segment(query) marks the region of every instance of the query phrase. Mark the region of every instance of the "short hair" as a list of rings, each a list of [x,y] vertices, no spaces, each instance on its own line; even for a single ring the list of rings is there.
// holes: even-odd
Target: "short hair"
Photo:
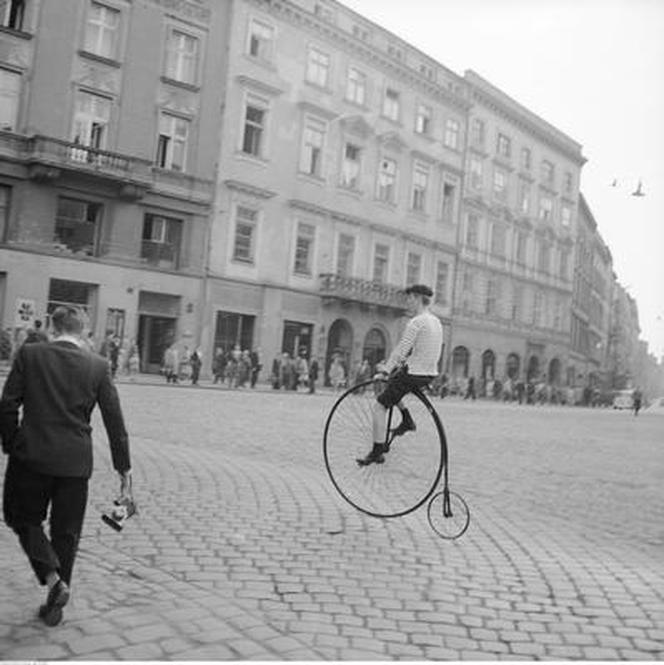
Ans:
[[[53,329],[56,334],[68,334],[79,335],[83,329],[83,318],[81,310],[72,306],[64,305],[66,306],[58,306],[54,311],[51,317],[51,321]]]

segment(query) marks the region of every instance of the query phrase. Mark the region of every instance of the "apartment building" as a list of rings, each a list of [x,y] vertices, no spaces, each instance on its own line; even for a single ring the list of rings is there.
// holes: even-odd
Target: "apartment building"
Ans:
[[[45,319],[59,303],[77,304],[88,312],[90,329],[98,340],[110,331],[140,344],[143,371],[158,371],[164,349],[173,339],[195,346],[202,317],[203,280],[208,244],[208,220],[213,200],[221,95],[217,72],[224,70],[224,46],[216,37],[225,27],[225,16],[212,1],[122,0],[15,0],[0,2],[0,322],[17,339],[35,318]]]
[[[260,347],[265,364],[279,353],[317,355],[327,367],[334,353],[341,356],[349,370],[365,357],[375,363],[391,352],[403,325],[404,299],[398,291],[411,282],[427,282],[436,288],[434,308],[449,335],[468,101],[462,79],[402,40],[336,2],[233,0],[228,26],[228,67],[224,78],[223,124],[205,300],[209,307],[201,334],[205,349],[228,349],[238,342],[243,348]]]
[[[622,285],[616,281],[613,292],[613,299],[611,309],[611,319],[607,359],[608,367],[609,387],[613,389],[621,389],[634,388],[639,378],[637,374],[639,363],[640,346],[639,339],[640,329],[638,319],[638,307],[636,301]]]
[[[599,233],[596,221],[583,194],[579,194],[573,291],[572,302],[570,351],[567,378],[567,385],[574,387],[589,387],[593,389],[604,389],[608,387],[608,351],[613,292],[615,278],[611,253]]]
[[[554,386],[564,383],[567,366],[573,277],[573,255],[580,171],[584,161],[580,145],[472,71],[466,71],[464,79],[469,87],[471,100],[460,225],[449,374],[458,383],[473,375],[484,385],[494,380],[546,381]]]

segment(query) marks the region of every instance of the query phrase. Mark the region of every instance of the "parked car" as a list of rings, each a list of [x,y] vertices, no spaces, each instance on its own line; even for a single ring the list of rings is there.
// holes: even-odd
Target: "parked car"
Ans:
[[[613,409],[629,409],[633,408],[633,395],[634,391],[631,389],[627,390],[621,390],[616,392],[614,396],[613,403]]]

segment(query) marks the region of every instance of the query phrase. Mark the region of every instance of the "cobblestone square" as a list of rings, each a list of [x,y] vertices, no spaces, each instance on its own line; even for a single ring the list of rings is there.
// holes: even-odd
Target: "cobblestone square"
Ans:
[[[298,660],[399,659],[662,659],[664,655],[664,417],[599,409],[505,405],[492,402],[435,401],[447,432],[451,455],[450,485],[468,501],[472,516],[469,530],[459,541],[441,541],[427,524],[425,508],[395,520],[377,520],[354,511],[336,493],[325,472],[322,456],[322,428],[335,396],[328,391],[313,396],[273,391],[120,383],[119,389],[131,438],[135,495],[141,512],[118,535],[98,519],[117,491],[104,432],[97,414],[95,433],[95,472],[71,599],[60,627],[48,629],[34,617],[42,596],[15,537],[4,525],[0,533],[0,567],[4,582],[0,596],[0,656],[4,659]]]

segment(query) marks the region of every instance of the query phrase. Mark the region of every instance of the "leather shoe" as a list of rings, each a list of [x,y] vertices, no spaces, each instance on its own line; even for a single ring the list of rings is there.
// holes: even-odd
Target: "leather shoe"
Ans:
[[[69,588],[64,581],[60,580],[49,590],[46,603],[39,608],[38,617],[48,626],[54,626],[59,624],[62,620],[63,613],[62,608],[66,605],[69,600],[70,594]]]

